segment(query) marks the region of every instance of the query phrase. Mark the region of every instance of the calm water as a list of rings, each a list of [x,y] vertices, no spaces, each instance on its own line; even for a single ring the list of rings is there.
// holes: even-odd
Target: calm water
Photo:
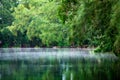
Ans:
[[[117,58],[114,54],[106,53],[94,53],[93,50],[89,49],[67,49],[60,49],[46,48],[42,49],[34,48],[28,48],[24,49],[16,48],[6,49],[8,48],[2,49],[1,47],[0,52],[0,80],[120,80],[120,61],[118,57]]]

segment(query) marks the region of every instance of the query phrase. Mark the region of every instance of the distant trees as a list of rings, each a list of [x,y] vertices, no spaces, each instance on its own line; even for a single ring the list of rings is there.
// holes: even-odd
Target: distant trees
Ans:
[[[112,8],[112,10],[111,14],[112,12],[111,16],[111,20],[110,25],[111,25],[107,30],[107,35],[108,35],[110,39],[108,39],[112,41],[112,45],[111,43],[112,47],[112,49],[116,54],[119,53],[120,53],[120,14],[119,16],[120,12],[120,5],[119,7],[120,3],[120,0],[115,0],[115,2]]]
[[[29,47],[50,47],[55,46],[68,47],[72,46],[73,47],[83,47],[87,46],[88,47],[93,47],[91,46],[97,47],[96,51],[106,52],[108,51],[112,51],[116,53],[120,53],[120,45],[119,47],[120,41],[120,25],[119,19],[120,9],[119,4],[120,6],[120,0],[6,0],[8,1],[2,0],[1,3],[0,9],[2,9],[0,13],[0,24],[1,34],[3,37],[0,40],[4,41],[3,46],[3,48],[5,44],[7,48],[8,46]],[[8,38],[9,35],[10,41]],[[6,35],[6,39],[4,36]],[[9,34],[6,33],[11,33]],[[9,45],[6,44],[8,43]]]
[[[58,9],[60,5],[60,2],[44,0],[39,0],[33,1],[35,0],[27,1],[21,0],[18,6],[14,8],[14,12],[11,14],[13,15],[15,20],[13,21],[12,25],[8,27],[10,31],[11,31],[13,35],[19,38],[17,42],[17,43],[21,45],[18,46],[21,46],[23,44],[30,44],[26,46],[34,46],[32,47],[39,46],[45,46],[49,47],[56,46],[68,46],[69,44],[68,40],[69,28],[65,26],[59,18],[58,13]],[[18,42],[21,41],[20,43]]]
[[[13,9],[16,5],[17,7],[17,1],[15,0],[1,0],[0,3],[0,29],[4,28],[2,27],[8,27],[6,26],[11,25],[14,19],[14,18],[11,14],[13,11]]]
[[[12,9],[17,6],[17,0],[0,0],[0,46],[2,47],[6,47],[4,46],[8,47],[9,43],[10,45],[12,40],[7,38],[11,38],[10,37],[11,32],[6,28],[7,26],[11,25],[14,20],[14,18],[11,13],[15,10]],[[14,38],[13,36],[12,38]]]
[[[112,51],[115,52],[120,53],[120,46],[117,45],[120,45],[119,41],[120,31],[119,21],[120,7],[118,6],[120,2],[119,0],[102,0],[104,1],[98,0],[62,0],[62,8],[59,10],[62,11],[61,15],[60,15],[64,23],[69,25],[70,28],[71,26],[71,35],[69,41],[70,39],[70,44],[76,46],[85,46],[83,45],[93,46],[97,47],[96,51],[108,52]]]

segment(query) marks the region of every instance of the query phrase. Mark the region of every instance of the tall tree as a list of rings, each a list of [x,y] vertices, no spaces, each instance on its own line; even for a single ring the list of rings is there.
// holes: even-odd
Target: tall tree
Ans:
[[[1,29],[8,26],[9,25],[11,25],[14,19],[12,15],[10,14],[13,12],[12,8],[16,6],[17,6],[17,1],[15,0],[0,0],[0,29]]]
[[[5,36],[10,33],[5,34],[7,33],[4,34],[4,30],[1,29],[3,29],[12,24],[12,23],[14,19],[13,15],[12,17],[12,13],[14,10],[13,9],[16,5],[17,7],[17,0],[0,0],[0,34],[1,32],[0,37],[0,44],[1,42],[0,46],[2,44],[7,45],[3,43],[8,43],[9,45],[10,41],[8,42],[4,42],[7,41],[8,38],[5,39]],[[5,30],[6,32],[6,29]],[[8,30],[8,32],[9,32],[9,31]]]
[[[58,14],[58,9],[60,5],[60,2],[56,1],[52,0],[54,1],[44,0],[35,0],[37,1],[33,0],[24,2],[24,0],[23,1],[23,2],[21,1],[19,5],[15,8],[15,13],[14,11],[13,15],[15,19],[13,23],[9,28],[13,33],[14,35],[18,36],[18,33],[15,32],[19,31],[23,34],[27,36],[27,37],[30,41],[31,43],[35,43],[35,45],[33,46],[37,45],[35,46],[43,46],[41,45],[50,46],[63,46],[68,45],[68,38],[67,40],[68,32],[68,28],[63,25],[61,20],[59,19]],[[27,2],[27,6],[26,4]],[[34,42],[38,42],[36,43]]]

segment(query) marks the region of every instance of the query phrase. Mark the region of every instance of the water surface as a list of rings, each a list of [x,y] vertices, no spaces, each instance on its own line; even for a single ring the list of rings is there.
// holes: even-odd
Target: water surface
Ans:
[[[36,48],[1,48],[0,51],[0,80],[120,80],[119,73],[120,75],[120,61],[118,57],[117,58],[114,54],[108,53],[94,53],[92,49],[88,49],[72,48],[40,48],[42,49]]]

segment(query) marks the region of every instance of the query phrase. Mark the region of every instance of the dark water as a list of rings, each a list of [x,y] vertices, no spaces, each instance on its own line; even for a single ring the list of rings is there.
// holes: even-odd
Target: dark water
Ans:
[[[95,53],[90,49],[67,49],[57,49],[47,48],[41,49],[35,48],[37,49],[29,48],[24,49],[16,48],[17,49],[13,48],[9,49],[5,48],[7,49],[0,49],[0,80],[120,80],[120,59],[113,54],[109,53]]]

